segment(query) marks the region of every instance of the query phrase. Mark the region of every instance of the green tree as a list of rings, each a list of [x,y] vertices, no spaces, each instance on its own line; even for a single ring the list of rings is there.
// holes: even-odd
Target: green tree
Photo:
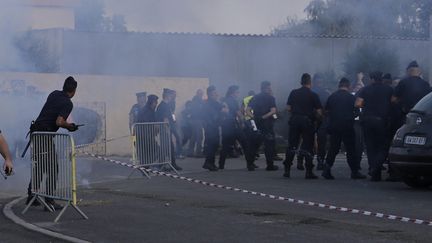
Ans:
[[[360,44],[351,52],[348,53],[345,58],[345,62],[343,64],[343,68],[346,76],[350,78],[351,80],[355,80],[356,74],[359,72],[369,73],[378,70],[384,73],[390,73],[394,75],[399,75],[400,70],[399,67],[399,58],[397,52],[389,47],[384,46],[376,43],[377,42],[365,42],[367,43]]]
[[[403,0],[333,0],[312,0],[306,8],[305,11],[307,18],[302,21],[287,19],[286,23],[276,28],[272,33],[277,34],[302,33],[346,35],[370,35],[391,36],[395,35],[400,36],[423,37],[429,36],[429,17],[432,12],[432,0],[415,0],[411,1]]]

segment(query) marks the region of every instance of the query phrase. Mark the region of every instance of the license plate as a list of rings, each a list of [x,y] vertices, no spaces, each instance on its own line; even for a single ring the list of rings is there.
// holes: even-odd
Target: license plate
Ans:
[[[409,136],[406,136],[405,139],[405,144],[416,145],[425,145],[426,143],[426,137]]]

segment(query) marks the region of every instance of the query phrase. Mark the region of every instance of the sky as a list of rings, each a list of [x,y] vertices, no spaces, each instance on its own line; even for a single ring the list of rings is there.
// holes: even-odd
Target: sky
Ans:
[[[311,0],[105,0],[107,14],[110,15],[114,13],[124,15],[128,24],[128,29],[134,31],[175,32],[196,32],[219,33],[260,34],[267,34],[275,27],[285,22],[287,16],[302,18],[306,17],[303,10]]]

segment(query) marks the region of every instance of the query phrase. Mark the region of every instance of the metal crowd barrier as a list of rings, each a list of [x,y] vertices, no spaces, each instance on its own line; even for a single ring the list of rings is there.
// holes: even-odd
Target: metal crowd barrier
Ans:
[[[58,222],[68,207],[71,206],[85,219],[89,218],[78,208],[76,192],[77,191],[75,151],[74,142],[71,136],[66,134],[47,132],[36,132],[31,135],[31,190],[33,197],[22,213],[25,213],[35,200],[37,200],[50,211],[54,213],[55,209],[48,205],[43,198],[57,200],[66,202],[66,204],[56,218],[54,222]]]
[[[168,166],[172,170],[177,173],[171,162],[172,156],[172,135],[170,129],[169,123],[165,122],[154,122],[152,123],[137,123],[132,125],[133,163],[137,165],[144,167],[162,168],[164,166]],[[150,178],[146,172],[141,171],[146,176]]]

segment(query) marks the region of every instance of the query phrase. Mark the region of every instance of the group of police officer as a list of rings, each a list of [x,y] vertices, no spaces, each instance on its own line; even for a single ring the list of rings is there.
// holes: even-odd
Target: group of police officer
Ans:
[[[380,181],[393,135],[404,122],[404,117],[420,99],[430,92],[430,84],[421,78],[421,71],[417,62],[413,61],[408,65],[405,78],[396,84],[389,74],[384,75],[379,71],[369,73],[369,82],[365,87],[361,79],[354,85],[346,78],[340,79],[337,91],[331,94],[325,91],[320,84],[323,78],[318,75],[312,76],[306,73],[301,76],[301,87],[292,91],[287,99],[287,108],[290,115],[288,142],[284,163],[284,177],[289,177],[294,158],[299,158],[297,168],[306,172],[305,179],[318,179],[314,172],[314,155],[317,154],[317,170],[322,170],[322,177],[330,180],[334,179],[331,169],[343,143],[352,179],[366,179],[365,175],[360,172],[362,156],[365,147],[369,166],[368,173],[372,181]],[[273,95],[270,82],[264,81],[261,85],[261,93],[246,97],[241,108],[239,104],[239,86],[229,86],[226,96],[219,101],[215,86],[210,86],[207,90],[208,99],[204,102],[205,160],[203,168],[213,171],[224,169],[226,157],[229,149],[238,142],[244,152],[248,170],[252,171],[259,167],[255,165],[256,155],[261,145],[264,144],[264,152],[267,164],[266,170],[270,171],[279,170],[274,163],[275,149],[275,139],[274,124],[277,117],[276,101]],[[222,137],[222,148],[217,167],[215,157]],[[356,124],[360,125],[360,132],[355,129]],[[357,87],[356,93],[352,88]],[[304,168],[302,160],[305,160]]]
[[[430,92],[430,84],[421,78],[421,71],[417,61],[412,61],[406,69],[406,77],[397,83],[387,74],[377,71],[369,73],[368,85],[364,86],[364,75],[358,75],[358,81],[353,85],[346,77],[340,80],[336,91],[331,94],[322,87],[323,77],[319,75],[302,74],[301,87],[291,91],[286,104],[289,115],[289,125],[288,142],[284,162],[284,177],[290,177],[293,160],[297,156],[297,169],[305,171],[305,179],[314,179],[318,178],[313,172],[315,154],[317,159],[317,170],[322,170],[322,177],[329,180],[334,179],[331,170],[343,144],[352,179],[366,179],[365,175],[360,172],[362,156],[365,148],[369,166],[368,173],[372,181],[380,181],[393,135],[404,122],[404,117],[419,100]],[[182,158],[182,147],[189,141],[188,156],[197,157],[204,153],[205,160],[203,168],[212,171],[225,169],[225,162],[233,147],[239,146],[245,157],[247,170],[252,171],[258,168],[255,163],[259,149],[263,144],[267,171],[278,171],[278,166],[274,164],[276,153],[276,141],[274,127],[275,122],[278,118],[278,113],[270,82],[265,81],[261,83],[261,92],[256,94],[251,90],[243,102],[239,102],[240,90],[239,86],[231,85],[221,100],[215,86],[207,87],[207,100],[203,99],[204,92],[200,89],[182,112],[183,119],[187,120],[188,126],[182,127],[185,138],[180,140],[175,113],[175,105],[176,91],[169,89],[163,89],[163,99],[158,105],[158,98],[155,94],[146,97],[146,93],[137,93],[138,103],[132,107],[130,114],[130,125],[137,122],[151,122],[162,121],[170,123],[172,136],[176,139],[171,143],[173,153],[172,162],[175,169],[182,170],[176,163],[176,158]],[[218,164],[216,164],[216,155],[220,148]],[[203,150],[202,148],[202,138],[205,137]]]
[[[175,114],[176,104],[176,92],[177,91],[165,88],[162,93],[162,98],[161,102],[158,102],[159,98],[157,95],[152,94],[147,97],[147,95],[144,91],[136,94],[137,98],[137,104],[133,105],[129,114],[129,123],[131,130],[133,124],[137,123],[156,122],[167,122],[169,125],[171,134],[174,139],[171,140],[171,151],[173,151],[171,158],[171,164],[177,171],[181,171],[182,169],[176,162],[176,158],[180,157],[182,152],[181,147],[182,149],[181,141],[178,130],[177,122]]]

